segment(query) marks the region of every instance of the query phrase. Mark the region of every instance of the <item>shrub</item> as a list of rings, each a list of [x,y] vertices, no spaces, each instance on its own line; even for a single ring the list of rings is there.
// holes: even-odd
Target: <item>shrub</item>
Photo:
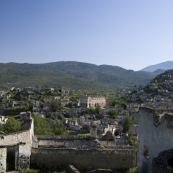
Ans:
[[[23,170],[19,172],[21,173],[40,173],[40,171],[39,170],[31,169],[27,169],[29,170]]]
[[[127,173],[137,173],[137,167],[133,167],[135,168],[129,168],[131,169],[126,172]]]
[[[51,128],[46,119],[39,116],[34,115],[34,133],[37,135],[53,135],[52,129]]]
[[[5,133],[13,133],[20,130],[20,125],[19,121],[14,118],[15,117],[12,117],[8,118],[6,125],[5,124],[4,129]]]

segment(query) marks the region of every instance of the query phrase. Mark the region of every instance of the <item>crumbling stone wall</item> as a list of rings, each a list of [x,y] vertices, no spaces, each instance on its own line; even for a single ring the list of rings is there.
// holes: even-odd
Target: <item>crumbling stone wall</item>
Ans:
[[[0,147],[0,171],[1,173],[5,173],[6,171],[6,159],[7,155],[6,157],[7,154],[6,147]]]
[[[71,136],[37,136],[38,146],[39,147],[50,147],[54,148],[52,147],[61,148],[79,148],[83,147],[84,148],[88,147],[90,143],[89,144],[90,139],[89,137],[85,137]]]
[[[19,145],[19,150],[18,161],[18,165],[17,169],[20,170],[22,170],[29,169],[30,165],[30,159],[31,151],[31,147],[28,145]]]
[[[29,168],[30,164],[30,159],[32,143],[32,138],[34,134],[33,126],[33,122],[31,119],[30,124],[30,129],[25,131],[19,132],[17,133],[4,136],[1,137],[0,142],[0,153],[3,153],[1,154],[0,155],[0,160],[3,161],[2,166],[0,166],[0,172],[6,172],[6,153],[6,149],[2,149],[9,146],[16,146],[18,149],[18,156],[15,161],[16,165],[16,168],[19,170],[21,170]],[[5,166],[3,166],[4,164]]]
[[[31,159],[32,164],[36,164],[37,167],[44,169],[45,167],[49,169],[55,168],[53,169],[59,168],[66,167],[66,165],[71,164],[75,166],[77,168],[85,169],[89,169],[89,170],[98,168],[109,169],[128,169],[136,166],[136,150],[133,149],[129,150],[89,150],[69,149],[56,149],[38,148],[32,148],[32,152]]]
[[[157,173],[152,171],[152,165],[153,159],[159,155],[159,153],[165,150],[168,150],[173,148],[173,140],[172,136],[173,132],[173,117],[172,110],[166,109],[156,109],[144,108],[140,108],[138,120],[138,152],[137,156],[138,164],[137,162],[138,172],[141,173]]]

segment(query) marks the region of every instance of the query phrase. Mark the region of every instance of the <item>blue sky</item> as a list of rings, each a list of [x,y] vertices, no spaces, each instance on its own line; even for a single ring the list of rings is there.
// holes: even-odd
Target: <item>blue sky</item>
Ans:
[[[61,61],[76,61],[92,63],[97,65],[104,64],[119,66],[128,69],[140,70],[146,66],[170,60],[173,60],[173,0],[118,0],[0,0],[0,63],[11,62],[26,63],[41,63]]]

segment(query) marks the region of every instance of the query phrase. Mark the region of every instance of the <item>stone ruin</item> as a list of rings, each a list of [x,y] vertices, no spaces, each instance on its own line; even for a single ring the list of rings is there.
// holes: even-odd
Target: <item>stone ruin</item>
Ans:
[[[173,132],[173,109],[171,108],[166,107],[152,108],[141,107],[138,114],[139,114],[138,119],[138,147],[137,162],[138,172],[141,173],[172,173],[173,171],[173,140],[172,136]]]
[[[13,154],[14,166],[14,170],[22,170],[29,169],[30,165],[35,166],[40,169],[53,169],[64,168],[68,165],[71,164],[78,168],[91,170],[99,168],[104,169],[128,169],[136,166],[136,151],[133,147],[125,146],[116,146],[116,141],[111,132],[109,132],[102,138],[104,139],[99,139],[97,135],[97,128],[96,124],[91,124],[91,136],[87,137],[73,136],[34,136],[34,125],[32,117],[30,111],[23,118],[24,123],[22,125],[23,130],[14,134],[6,135],[1,133],[0,140],[0,172],[5,173],[7,164],[8,156],[9,151]],[[100,162],[96,162],[97,159]]]

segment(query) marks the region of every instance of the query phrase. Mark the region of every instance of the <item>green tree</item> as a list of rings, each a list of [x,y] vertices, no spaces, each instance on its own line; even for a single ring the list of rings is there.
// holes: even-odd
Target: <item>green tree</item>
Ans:
[[[133,147],[137,149],[138,146],[137,137],[133,135],[134,134],[130,131],[128,131],[128,136],[126,138],[127,141],[132,141]]]
[[[115,106],[117,104],[121,105],[125,110],[127,107],[127,103],[125,101],[115,100],[112,102],[112,106]]]
[[[51,128],[46,119],[39,116],[34,115],[34,133],[37,135],[53,135],[52,129]]]
[[[101,106],[98,104],[97,104],[95,109],[95,113],[99,113],[100,109],[101,111]]]
[[[50,118],[51,116],[51,112],[47,112],[46,114],[46,118]]]
[[[84,114],[85,113],[95,114],[95,108],[91,107],[92,108],[87,108],[84,110]]]
[[[50,105],[50,109],[55,112],[59,110],[60,108],[60,104],[59,100],[53,99],[55,100],[52,100]]]
[[[111,109],[108,113],[108,114],[110,117],[111,118],[116,118],[114,117],[120,113],[115,109]]]
[[[125,133],[128,132],[130,126],[134,125],[134,124],[133,120],[131,116],[126,116],[124,120],[123,129],[124,134]]]
[[[19,121],[14,118],[15,117],[12,117],[8,118],[7,122],[4,128],[5,133],[12,133],[16,132],[20,130],[20,125]]]
[[[54,124],[52,129],[54,134],[57,135],[67,135],[68,134],[66,128],[62,122],[61,122],[57,119],[55,119],[55,124]]]

